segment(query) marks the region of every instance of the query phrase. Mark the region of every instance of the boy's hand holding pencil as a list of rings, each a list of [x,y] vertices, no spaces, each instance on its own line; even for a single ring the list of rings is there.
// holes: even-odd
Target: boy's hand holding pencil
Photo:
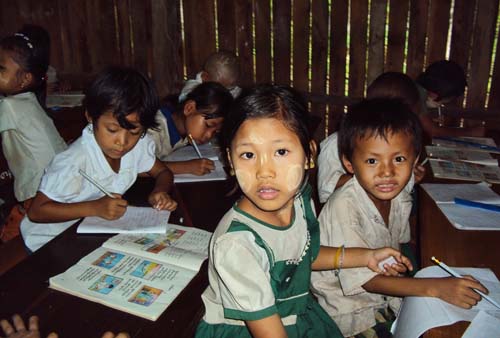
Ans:
[[[114,220],[119,218],[123,216],[126,211],[128,204],[126,200],[122,199],[120,194],[112,194],[113,197],[105,196],[99,199],[94,201],[95,205],[96,216],[109,220]]]
[[[176,209],[177,207],[177,202],[170,197],[170,195],[165,192],[161,191],[156,192],[154,191],[148,196],[148,201],[153,208],[157,210],[165,210],[172,211]]]

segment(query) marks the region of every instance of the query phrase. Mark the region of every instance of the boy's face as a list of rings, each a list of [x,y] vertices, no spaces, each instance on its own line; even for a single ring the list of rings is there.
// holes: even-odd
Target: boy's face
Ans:
[[[222,117],[206,118],[205,114],[210,114],[214,111],[202,111],[197,109],[195,101],[188,101],[185,105],[184,109],[185,119],[185,125],[186,133],[191,135],[195,141],[199,144],[204,144],[210,141],[215,135],[222,128],[222,124],[224,119]]]
[[[342,160],[347,170],[356,177],[360,184],[377,206],[381,201],[389,201],[396,197],[407,184],[411,176],[412,172],[417,160],[413,143],[413,137],[403,132],[396,133],[388,132],[386,141],[382,136],[374,136],[356,139],[351,162],[344,156]]]

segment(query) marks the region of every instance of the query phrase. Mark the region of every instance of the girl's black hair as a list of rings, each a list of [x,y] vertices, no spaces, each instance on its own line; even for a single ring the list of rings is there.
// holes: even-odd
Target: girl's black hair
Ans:
[[[405,133],[412,137],[413,144],[416,156],[420,153],[422,141],[422,128],[417,115],[413,113],[409,107],[399,99],[377,98],[372,99],[366,99],[351,108],[342,121],[339,133],[339,154],[341,158],[344,156],[351,162],[357,138],[358,139],[378,136],[387,140],[388,135],[394,133]]]
[[[20,31],[11,36],[3,38],[0,42],[0,48],[11,53],[11,56],[24,72],[31,73],[33,77],[32,85],[26,88],[25,91],[30,91],[34,92],[39,102],[44,108],[45,104],[46,88],[46,75],[49,64],[50,54],[50,38],[48,32],[42,27],[35,25],[24,25]]]
[[[100,116],[109,111],[111,111],[118,121],[121,127],[127,129],[133,129],[136,127],[126,120],[126,116],[136,112],[139,116],[139,121],[145,132],[149,129],[158,127],[155,118],[156,114],[159,108],[159,101],[157,92],[153,83],[144,75],[138,71],[131,68],[113,66],[101,71],[85,92],[85,97],[82,104],[95,123]]]
[[[423,73],[419,75],[416,81],[419,84],[427,90],[433,92],[438,96],[436,101],[440,101],[445,98],[459,97],[463,94],[467,85],[466,78],[463,68],[456,62],[449,60],[443,60],[432,63],[427,68]]]
[[[272,85],[258,85],[243,92],[234,102],[228,115],[225,119],[222,129],[221,142],[225,149],[230,149],[232,140],[243,122],[248,119],[267,118],[275,118],[283,121],[286,127],[288,128],[298,136],[308,161],[311,159],[311,151],[310,147],[311,135],[309,129],[309,116],[307,107],[300,94],[291,88],[286,86]]]
[[[204,114],[206,119],[225,117],[233,101],[233,97],[225,87],[216,82],[203,82],[194,88],[181,103],[178,110],[182,110],[185,103],[191,100],[195,102],[197,110],[206,112]]]

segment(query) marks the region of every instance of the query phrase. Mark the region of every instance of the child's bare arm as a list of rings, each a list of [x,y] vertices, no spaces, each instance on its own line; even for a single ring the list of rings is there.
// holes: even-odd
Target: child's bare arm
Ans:
[[[61,222],[77,219],[90,216],[98,216],[110,220],[120,218],[125,212],[128,205],[127,201],[121,198],[120,194],[113,194],[114,198],[106,196],[96,200],[72,203],[62,203],[54,201],[41,192],[38,192],[34,199],[32,204],[28,211],[28,216],[32,221],[40,223]]]
[[[246,321],[246,324],[251,333],[253,337],[258,338],[286,338],[287,336],[285,329],[278,314],[273,315],[259,320],[250,321]]]
[[[453,128],[444,126],[440,126],[435,123],[432,119],[430,115],[426,114],[424,115],[420,115],[420,120],[424,131],[432,137],[458,137],[462,136],[477,137],[483,137],[486,130],[484,126],[473,127],[467,128]]]
[[[473,290],[473,288],[487,293],[487,289],[477,281],[470,278],[457,278],[453,277],[445,278],[422,278],[394,277],[378,275],[363,285],[364,289],[369,292],[401,297],[408,296],[415,296],[436,297],[457,306],[468,309],[475,305],[481,298],[479,294]]]
[[[175,174],[182,174],[187,173],[196,175],[201,176],[209,173],[215,169],[215,165],[213,161],[209,159],[204,158],[200,159],[195,159],[186,161],[168,162],[164,162],[171,171]]]
[[[148,202],[155,208],[159,210],[168,210],[172,211],[176,209],[177,204],[171,197],[168,193],[173,187],[173,175],[170,169],[163,163],[158,160],[156,160],[152,168],[147,174],[149,176],[155,178],[155,186],[150,194],[148,198]]]

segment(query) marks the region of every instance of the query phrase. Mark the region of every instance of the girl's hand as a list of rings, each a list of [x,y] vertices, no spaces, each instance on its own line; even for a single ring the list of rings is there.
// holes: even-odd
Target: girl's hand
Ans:
[[[487,294],[488,290],[484,286],[471,276],[464,276],[464,278],[457,278],[453,277],[443,278],[435,278],[429,292],[430,296],[439,298],[449,303],[463,308],[468,309],[477,304],[481,300],[481,296],[476,292],[473,289],[479,290]]]
[[[165,210],[172,211],[176,209],[177,207],[177,202],[170,197],[166,192],[161,191],[155,192],[153,191],[149,196],[148,201],[152,206],[154,209],[159,210]]]
[[[384,248],[367,250],[367,267],[373,271],[379,273],[389,276],[397,276],[401,273],[407,270],[414,270],[410,260],[398,251],[389,247]],[[387,269],[383,270],[378,267],[379,263],[391,256],[393,256],[397,263],[392,265]]]
[[[195,159],[187,161],[186,160],[186,164],[187,172],[199,176],[204,175],[209,173],[215,169],[215,165],[213,161],[205,158],[201,158],[203,159]]]
[[[112,198],[105,196],[95,201],[96,216],[109,220],[114,220],[119,218],[123,216],[125,212],[128,205],[127,201],[121,198],[121,195],[117,194],[112,194],[116,198]]]
[[[40,338],[39,328],[38,323],[38,316],[31,316],[29,319],[29,326],[27,330],[25,324],[20,316],[16,314],[12,318],[13,327],[9,321],[4,319],[0,320],[0,325],[4,333],[6,338]],[[46,338],[58,338],[58,335],[54,333],[50,333]]]
[[[103,338],[130,338],[130,335],[127,333],[123,332],[118,334],[119,335],[113,335],[115,334],[109,331],[105,333],[104,333],[102,337]]]
[[[415,181],[416,184],[421,182],[425,175],[426,170],[424,166],[420,165],[416,165],[414,169],[414,173]]]

